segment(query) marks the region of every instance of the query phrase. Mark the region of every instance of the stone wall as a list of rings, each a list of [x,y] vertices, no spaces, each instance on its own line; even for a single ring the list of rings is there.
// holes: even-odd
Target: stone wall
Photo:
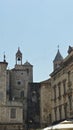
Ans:
[[[0,130],[24,130],[24,126],[23,128],[22,124],[0,124]]]
[[[51,100],[51,84],[49,79],[48,81],[43,82],[45,81],[43,81],[41,84],[40,95],[40,117],[41,127],[45,127],[49,125],[50,123],[51,125],[51,114],[52,110],[51,112],[52,107]]]

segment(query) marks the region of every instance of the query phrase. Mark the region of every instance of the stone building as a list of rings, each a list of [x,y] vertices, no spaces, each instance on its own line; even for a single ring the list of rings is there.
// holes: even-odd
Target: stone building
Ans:
[[[27,99],[28,83],[34,82],[33,81],[33,67],[27,60],[23,65],[22,60],[22,54],[19,48],[18,48],[17,52],[15,56],[15,60],[16,59],[14,68],[9,70],[8,68],[7,70],[7,66],[9,64],[6,62],[5,55],[4,56],[4,61],[2,62],[0,62],[0,127],[2,130],[6,129],[6,130],[10,129],[8,130],[17,130],[15,129],[20,130],[24,128],[22,127],[26,127],[26,123],[24,122],[26,122],[27,112]]]
[[[44,81],[38,83],[34,83],[33,80],[33,67],[27,60],[23,65],[23,60],[22,62],[23,57],[19,47],[15,56],[15,64],[14,68],[10,69],[11,70],[7,69],[7,63],[4,54],[4,61],[2,62],[0,62],[0,129],[4,130],[5,129],[14,130],[18,129],[19,130],[23,129],[23,126],[25,126],[25,130],[28,129],[32,129],[45,127],[51,125],[52,123],[56,123],[61,121],[65,119],[72,119],[73,117],[73,47],[69,46],[67,58],[66,56],[63,60],[63,58],[58,48],[58,51],[53,62],[53,71],[50,75],[50,78]]]
[[[5,54],[4,57],[4,61],[2,62],[0,62],[1,69],[0,70],[0,76],[1,74],[0,81],[1,79],[0,96],[1,100],[0,113],[5,113],[4,114],[4,117],[3,115],[0,115],[1,121],[0,123],[2,123],[6,130],[9,126],[9,130],[11,130],[11,127],[14,126],[15,130],[18,126],[18,129],[22,129],[24,125],[25,129],[27,129],[44,127],[50,124],[52,120],[51,111],[51,79],[49,79],[45,81],[37,83],[34,83],[33,80],[33,67],[27,60],[23,65],[23,60],[22,62],[23,56],[21,52],[19,47],[18,49],[15,56],[15,64],[14,68],[10,69],[11,70],[7,69],[7,63],[5,59]]]
[[[19,102],[12,101],[8,100],[7,93],[7,66],[8,64],[5,60],[5,54],[4,57],[4,61],[2,62],[0,62],[0,129],[3,130],[13,130],[11,129],[18,130],[16,129],[22,130],[23,128],[23,115],[22,117],[23,113],[22,115],[23,111],[23,107],[21,103]]]
[[[27,97],[28,83],[33,82],[33,67],[27,60],[23,65],[22,60],[22,54],[19,48],[18,49],[18,50],[15,56],[16,60],[15,67],[13,68],[14,69],[8,70],[8,81],[9,81],[7,85],[8,87],[9,85],[9,95],[10,93],[9,97],[10,99],[14,99],[13,100],[22,102],[23,106],[24,106],[23,109],[24,113],[23,111],[23,115],[24,125],[25,123],[27,111]]]
[[[50,78],[47,80],[40,83],[41,84],[40,91],[40,121],[41,127],[45,127],[62,121],[66,119],[73,119],[73,47],[69,46],[68,53],[68,54],[64,59],[62,56],[59,50],[59,48],[54,60],[53,61],[53,71],[50,75]]]
[[[52,96],[52,122],[55,123],[56,123],[65,119],[69,119],[73,118],[73,48],[69,46],[68,54],[67,57],[63,59],[59,51],[59,49],[53,63],[54,65],[54,69],[52,73],[50,74],[51,78],[51,84],[52,94],[51,92]]]

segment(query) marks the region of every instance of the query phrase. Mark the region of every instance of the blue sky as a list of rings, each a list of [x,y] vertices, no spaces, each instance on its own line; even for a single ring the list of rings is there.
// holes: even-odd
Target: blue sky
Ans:
[[[38,82],[49,78],[49,74],[53,71],[53,60],[57,52],[57,47],[59,44],[60,51],[63,57],[67,56],[67,52],[68,48],[69,45],[73,46],[73,0],[0,0],[0,59],[2,62],[3,58],[3,54],[5,51],[6,57],[6,58],[9,64],[8,66],[9,68],[13,68],[15,64],[15,53],[17,52],[18,46],[19,46],[23,54],[23,64],[27,59],[32,65],[33,63],[33,76],[34,81]]]

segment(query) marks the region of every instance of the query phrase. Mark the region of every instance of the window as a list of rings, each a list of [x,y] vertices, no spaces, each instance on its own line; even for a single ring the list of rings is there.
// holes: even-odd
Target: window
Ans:
[[[57,120],[57,108],[55,108],[54,111],[55,116],[55,120]]]
[[[14,119],[15,117],[16,119],[16,109],[15,108],[11,108],[11,110],[10,117]]]
[[[28,76],[29,74],[29,69],[26,69],[27,73]]]
[[[24,91],[21,91],[20,96],[22,98],[24,98]]]
[[[20,65],[21,63],[21,57],[17,57],[17,62],[19,63],[16,63]]]
[[[67,118],[67,102],[66,104],[65,102],[64,107],[65,118]]]
[[[37,103],[37,98],[36,91],[33,91],[32,94],[32,102]]]
[[[51,115],[50,113],[49,115],[49,122],[51,123],[52,120]]]
[[[59,91],[59,98],[61,95],[60,90],[60,86],[58,87]]]
[[[70,81],[70,70],[68,73],[68,81]]]
[[[70,70],[68,73],[68,87],[71,87],[70,75]]]
[[[59,107],[59,111],[60,121],[62,118],[62,106]]]
[[[72,109],[72,95],[70,95],[69,98],[69,105],[71,111]]]
[[[61,97],[61,83],[59,83],[58,86],[59,96],[59,100]]]
[[[64,94],[65,96],[66,92],[66,80],[63,81],[63,82]]]
[[[54,87],[54,100],[56,100],[56,84]]]
[[[23,72],[20,74],[23,75]]]

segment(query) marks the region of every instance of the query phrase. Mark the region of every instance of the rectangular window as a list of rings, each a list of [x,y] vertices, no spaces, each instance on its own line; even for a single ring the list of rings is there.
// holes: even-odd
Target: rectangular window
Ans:
[[[70,81],[70,70],[68,73],[68,81]]]
[[[56,84],[54,87],[54,100],[56,100]]]
[[[57,120],[57,108],[54,108],[55,120]]]
[[[69,102],[70,112],[72,109],[72,95],[70,95],[69,98]]]
[[[24,91],[21,91],[20,96],[22,98],[24,98]]]
[[[11,110],[10,117],[14,119],[15,117],[16,119],[16,109],[15,108],[11,108]]]
[[[59,98],[60,100],[61,98],[61,83],[59,83],[58,86]]]
[[[65,102],[64,107],[65,118],[67,118],[67,102],[66,104]]]
[[[51,115],[50,113],[49,115],[49,122],[51,123],[52,120]]]
[[[63,82],[64,94],[65,96],[66,92],[66,80],[63,81]]]
[[[60,121],[62,118],[62,106],[59,107],[59,111]]]

